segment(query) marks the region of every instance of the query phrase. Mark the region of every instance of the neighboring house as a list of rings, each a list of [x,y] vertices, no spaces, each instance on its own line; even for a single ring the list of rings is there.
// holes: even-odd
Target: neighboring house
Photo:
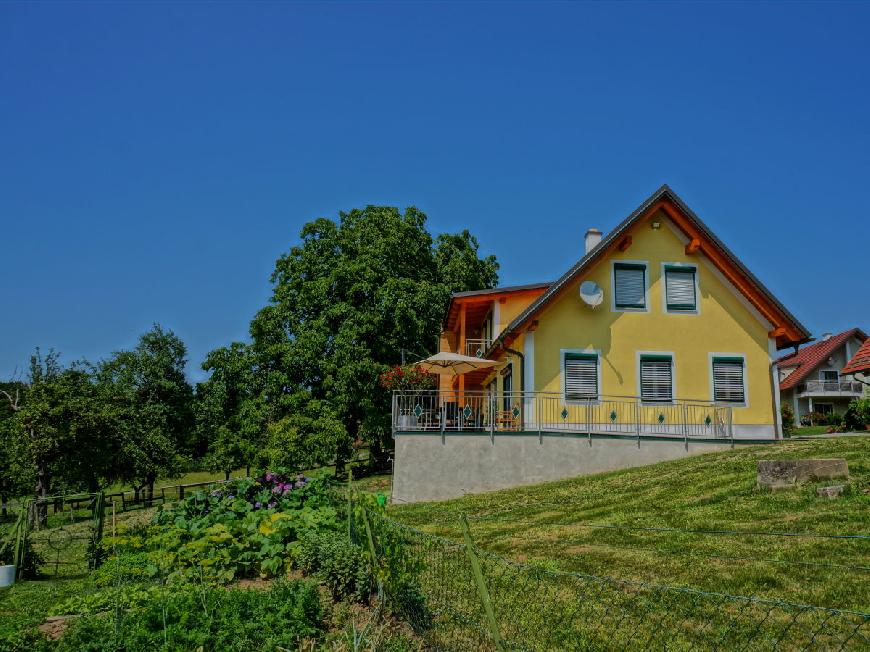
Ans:
[[[867,340],[867,335],[857,327],[835,335],[827,333],[819,340],[779,359],[777,365],[782,402],[791,405],[794,412],[796,425],[800,424],[801,418],[813,412],[825,414],[833,413],[843,413],[851,400],[863,396],[864,385],[845,369],[847,363]]]
[[[778,378],[774,367],[777,351],[809,341],[810,333],[667,186],[663,186],[606,236],[591,228],[585,236],[585,255],[556,282],[459,293],[452,297],[440,341],[440,350],[497,360],[500,365],[452,377],[442,376],[438,391],[397,393],[393,402],[393,425],[396,442],[396,500],[424,500],[653,462],[742,443],[774,440],[780,436]]]
[[[847,363],[845,367],[841,370],[841,374],[847,375],[851,375],[857,380],[861,381],[864,385],[864,395],[868,394],[868,389],[870,389],[870,339],[867,339]]]

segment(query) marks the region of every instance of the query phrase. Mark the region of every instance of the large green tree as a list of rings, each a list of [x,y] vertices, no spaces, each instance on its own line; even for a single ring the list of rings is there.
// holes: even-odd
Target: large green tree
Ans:
[[[389,434],[390,395],[377,384],[378,375],[390,365],[400,363],[402,349],[414,352],[433,351],[451,292],[492,287],[497,283],[498,264],[493,256],[479,257],[477,239],[468,232],[432,238],[426,227],[426,216],[413,206],[403,212],[392,206],[370,206],[341,213],[337,222],[322,217],[303,226],[300,244],[278,259],[272,278],[273,291],[270,303],[256,314],[251,326],[252,350],[263,377],[262,391],[269,404],[272,424],[290,416],[313,413],[309,405],[339,422],[342,430],[335,434],[334,453],[340,466],[350,453],[352,442],[360,438],[369,442],[374,459],[381,462]],[[295,424],[291,429],[297,442],[304,432]]]
[[[44,498],[58,491],[95,490],[111,475],[116,454],[113,415],[109,398],[90,365],[81,361],[65,368],[60,362],[58,354],[52,351],[43,357],[38,349],[31,359],[29,376],[26,383],[3,391],[8,411],[3,429],[9,449],[6,454],[14,473],[33,481],[35,497]],[[40,504],[36,515],[41,522],[46,517],[45,504]]]
[[[209,470],[222,471],[228,479],[232,470],[250,466],[263,446],[266,421],[266,408],[256,361],[247,345],[236,342],[228,346],[211,351],[202,365],[203,370],[210,372],[209,379],[197,386],[196,402],[197,452],[206,452],[204,460]]]
[[[120,450],[115,467],[120,478],[133,484],[137,493],[145,487],[149,501],[153,496],[154,483],[158,477],[172,476],[182,472],[192,446],[194,429],[193,402],[193,390],[185,375],[186,347],[178,336],[156,324],[151,330],[141,336],[136,347],[130,351],[118,351],[101,364],[100,376],[104,386],[110,388]]]

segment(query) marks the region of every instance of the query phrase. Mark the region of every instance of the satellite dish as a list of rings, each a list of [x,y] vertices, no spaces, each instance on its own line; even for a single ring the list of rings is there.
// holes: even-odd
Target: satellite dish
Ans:
[[[598,284],[593,281],[584,281],[580,286],[580,297],[582,301],[593,308],[595,308],[603,302],[604,296],[604,291]]]

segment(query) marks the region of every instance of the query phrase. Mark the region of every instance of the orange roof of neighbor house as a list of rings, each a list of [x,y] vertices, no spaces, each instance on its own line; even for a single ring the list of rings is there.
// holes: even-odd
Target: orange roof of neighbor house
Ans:
[[[841,370],[841,374],[870,373],[870,338],[867,338],[852,358],[848,361],[846,366]]]
[[[688,239],[686,253],[702,252],[736,289],[773,325],[770,336],[775,338],[778,350],[812,340],[810,332],[795,318],[706,225],[667,185],[662,185],[590,251],[510,323],[495,342],[494,346],[508,346],[518,333],[531,324],[537,315],[553,300],[567,290],[570,284],[619,247],[620,251],[631,245],[631,230],[638,224],[649,219],[660,209]]]
[[[864,341],[864,349],[868,341],[867,336],[859,328],[854,328],[847,331],[834,335],[827,339],[814,343],[781,358],[777,362],[777,366],[783,368],[797,367],[793,372],[780,382],[780,390],[792,388],[803,380],[826,359],[850,338],[854,336]],[[848,373],[844,368],[840,373]],[[870,356],[870,349],[868,349],[868,356]]]

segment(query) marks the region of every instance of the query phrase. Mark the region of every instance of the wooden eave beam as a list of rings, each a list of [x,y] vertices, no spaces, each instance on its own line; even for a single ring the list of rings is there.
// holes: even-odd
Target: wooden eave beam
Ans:
[[[625,252],[632,244],[633,240],[631,235],[625,235],[620,241],[617,248],[621,252]]]
[[[693,238],[685,247],[685,255],[691,255],[693,254],[701,249],[701,241],[697,238]]]

